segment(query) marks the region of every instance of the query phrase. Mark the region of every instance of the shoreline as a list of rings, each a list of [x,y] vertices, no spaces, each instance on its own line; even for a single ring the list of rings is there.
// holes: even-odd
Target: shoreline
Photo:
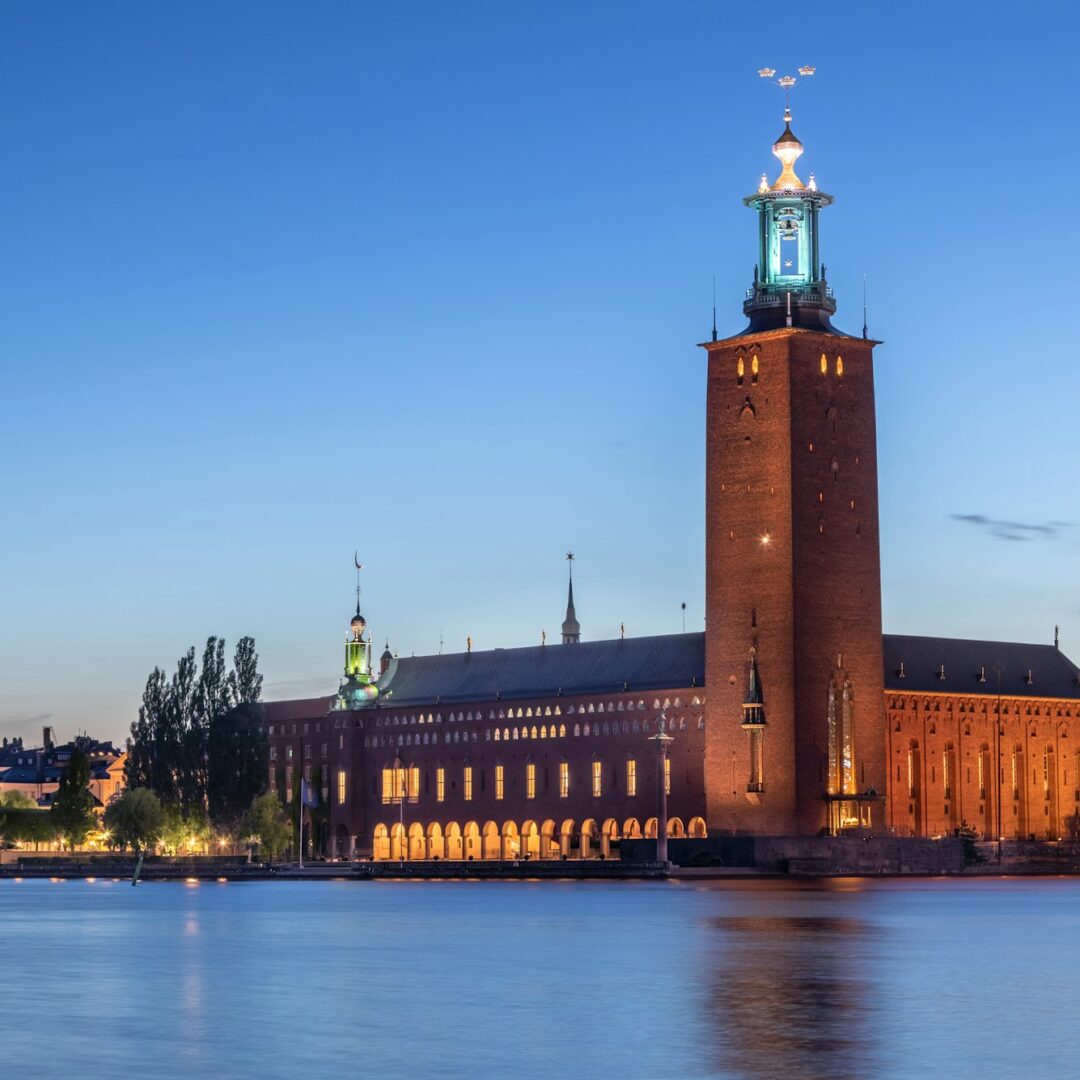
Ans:
[[[591,861],[432,863],[315,863],[301,868],[295,864],[268,865],[224,862],[217,865],[195,859],[144,863],[139,882],[224,883],[275,881],[330,881],[343,882],[474,880],[494,881],[667,880],[678,882],[737,880],[905,879],[950,879],[1047,878],[1080,877],[1080,871],[1060,867],[1011,865],[984,863],[953,870],[903,872],[834,868],[823,870],[746,867],[664,867],[657,863],[630,863]],[[0,881],[45,880],[90,880],[131,881],[136,862],[108,857],[93,859],[75,857],[68,859],[29,859],[0,867]]]

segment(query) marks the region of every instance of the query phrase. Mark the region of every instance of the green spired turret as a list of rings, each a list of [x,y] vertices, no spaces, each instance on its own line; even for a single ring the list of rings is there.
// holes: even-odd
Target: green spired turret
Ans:
[[[748,290],[743,309],[751,321],[748,333],[788,326],[836,332],[828,319],[837,309],[820,259],[819,210],[833,201],[832,197],[818,190],[813,174],[805,185],[795,172],[795,163],[804,151],[803,145],[791,131],[791,109],[785,109],[783,132],[771,149],[782,164],[782,172],[771,186],[763,173],[757,192],[743,201],[758,212],[759,252],[752,289]]]
[[[360,611],[360,596],[359,573],[362,565],[357,562],[357,589],[356,612],[351,620],[346,642],[344,676],[334,705],[334,709],[347,710],[367,707],[375,704],[380,694],[372,673],[372,653],[373,643],[370,635],[365,636],[366,621]]]

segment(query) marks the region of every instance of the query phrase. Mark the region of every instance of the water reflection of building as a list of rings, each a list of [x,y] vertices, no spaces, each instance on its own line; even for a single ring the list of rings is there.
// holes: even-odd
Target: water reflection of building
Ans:
[[[705,969],[702,980],[710,992],[704,996],[712,1062],[720,1075],[765,1080],[827,1077],[831,1080],[856,1080],[877,1074],[874,1015],[879,1007],[872,926],[857,918],[759,914],[752,916],[728,916],[711,920],[713,947],[702,953]]]
[[[656,827],[657,758],[648,740],[661,724],[676,737],[670,769],[671,835],[716,831],[763,834],[866,832],[939,835],[969,824],[984,836],[1069,836],[1080,818],[1080,671],[1054,646],[881,635],[873,340],[834,328],[836,305],[821,256],[820,215],[833,199],[795,172],[803,150],[788,113],[773,149],[782,171],[745,200],[757,215],[758,263],[743,308],[750,323],[740,334],[707,342],[705,531],[707,633],[582,643],[571,589],[561,645],[397,659],[387,648],[375,665],[373,640],[358,605],[346,645],[345,680],[335,697],[270,704],[271,781],[287,797],[306,775],[323,793],[318,845],[333,853],[361,852],[379,858],[560,858],[609,854],[623,837],[648,836]]]

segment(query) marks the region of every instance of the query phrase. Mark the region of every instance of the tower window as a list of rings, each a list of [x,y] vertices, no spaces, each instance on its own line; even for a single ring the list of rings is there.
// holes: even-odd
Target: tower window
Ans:
[[[820,370],[822,375],[826,375],[828,368],[828,363],[826,354],[822,352],[820,359]]]
[[[602,794],[602,765],[600,761],[594,761],[592,764],[592,797],[599,798]]]
[[[737,381],[739,385],[742,385],[745,377],[745,365],[743,357],[739,357],[737,361]]]
[[[842,356],[838,355],[836,363],[836,372],[837,376],[843,376],[843,361]]]
[[[759,371],[759,359],[756,353],[751,358],[751,375],[753,384],[757,382]]]

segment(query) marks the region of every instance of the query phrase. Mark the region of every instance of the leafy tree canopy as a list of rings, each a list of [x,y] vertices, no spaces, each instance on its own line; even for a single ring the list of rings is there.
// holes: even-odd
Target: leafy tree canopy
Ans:
[[[90,774],[89,762],[85,754],[76,747],[61,778],[50,812],[61,839],[73,849],[82,844],[96,824],[93,796],[89,790]]]
[[[166,821],[165,811],[155,793],[145,788],[129,788],[107,807],[104,817],[104,825],[114,841],[122,847],[131,847],[137,853],[152,849],[161,837]]]
[[[292,831],[289,819],[280,801],[274,793],[268,792],[253,799],[245,821],[245,829],[249,836],[256,838],[264,858],[271,860],[285,850],[291,841]]]
[[[201,826],[208,808],[216,824],[227,828],[241,819],[253,796],[265,788],[265,740],[257,704],[263,686],[253,639],[245,636],[236,644],[231,671],[226,664],[224,640],[212,636],[206,643],[200,667],[193,647],[181,657],[171,680],[157,667],[147,680],[137,720],[132,724],[126,769],[127,787],[153,790],[165,807],[178,807],[183,820]]]

